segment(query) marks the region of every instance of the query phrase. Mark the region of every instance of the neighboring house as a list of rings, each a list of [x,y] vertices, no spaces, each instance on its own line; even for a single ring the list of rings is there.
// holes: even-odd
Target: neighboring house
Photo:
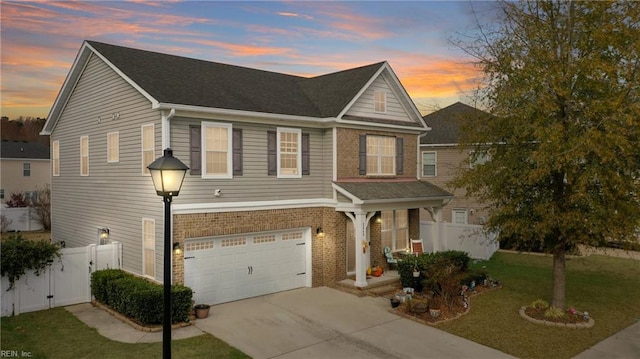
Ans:
[[[468,161],[473,149],[464,149],[459,146],[460,129],[464,121],[484,121],[491,115],[485,112],[459,102],[422,117],[431,129],[427,134],[420,139],[420,148],[421,164],[420,177],[453,193],[455,197],[444,209],[442,216],[442,221],[457,224],[485,224],[488,214],[484,204],[474,197],[467,196],[465,189],[456,189],[450,183],[455,177],[457,172],[462,168],[472,166]],[[422,214],[423,219],[431,220],[429,213],[425,211]],[[480,162],[488,160],[484,157]]]
[[[50,183],[50,172],[49,147],[41,143],[31,142],[2,140],[0,152],[0,200],[3,205],[9,199],[13,193],[22,193],[25,198],[33,198],[36,194],[37,189],[41,189],[45,186]]]
[[[366,266],[384,263],[383,246],[399,251],[408,247],[410,238],[419,238],[419,208],[428,208],[437,213],[453,195],[426,181],[418,180],[418,137],[429,129],[387,61],[316,77],[308,78],[174,56],[86,40],[82,46],[49,115],[42,134],[51,134],[52,168],[52,239],[76,247],[98,242],[100,228],[109,228],[109,239],[123,243],[123,268],[156,281],[163,278],[163,201],[156,194],[146,166],[170,146],[175,156],[190,167],[179,195],[172,200],[172,240],[184,250],[173,254],[173,282],[191,285],[199,302],[218,303],[305,286],[331,285],[355,273],[355,286],[366,287]]]

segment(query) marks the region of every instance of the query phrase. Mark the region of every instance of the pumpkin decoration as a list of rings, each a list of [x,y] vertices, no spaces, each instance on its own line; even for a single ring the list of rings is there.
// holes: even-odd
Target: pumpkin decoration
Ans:
[[[376,266],[372,268],[371,275],[375,277],[380,277],[383,273],[384,270],[383,269],[381,266]]]

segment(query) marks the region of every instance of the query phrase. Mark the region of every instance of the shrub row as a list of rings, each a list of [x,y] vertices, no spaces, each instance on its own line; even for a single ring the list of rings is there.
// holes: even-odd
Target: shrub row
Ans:
[[[461,272],[467,272],[470,261],[470,258],[466,252],[460,251],[452,251],[446,251],[431,253],[424,253],[418,256],[410,256],[398,263],[398,272],[400,276],[403,287],[414,287],[417,283],[422,284],[422,282],[433,274],[437,267],[441,267],[445,263],[450,263],[456,267]],[[414,268],[421,273],[419,278],[413,277]]]
[[[147,325],[162,324],[164,315],[163,294],[163,285],[151,282],[143,278],[135,276],[118,269],[107,269],[94,272],[91,277],[91,290],[96,300],[112,308],[118,312],[134,320]],[[173,285],[171,291],[171,304],[172,322],[187,321],[192,308],[192,290],[188,287],[180,285]]]

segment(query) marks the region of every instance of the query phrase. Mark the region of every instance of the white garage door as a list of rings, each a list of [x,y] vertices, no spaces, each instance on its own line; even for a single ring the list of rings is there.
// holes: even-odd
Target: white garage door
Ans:
[[[184,254],[185,284],[194,291],[194,299],[195,303],[217,304],[311,285],[310,265],[307,269],[307,255],[310,259],[310,250],[311,236],[309,228],[274,232],[255,233],[226,237],[186,240]]]

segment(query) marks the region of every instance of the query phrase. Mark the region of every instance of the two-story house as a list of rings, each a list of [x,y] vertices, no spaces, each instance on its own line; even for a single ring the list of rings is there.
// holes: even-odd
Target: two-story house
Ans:
[[[10,197],[13,194],[21,193],[25,198],[32,198],[36,196],[37,190],[42,189],[49,184],[50,178],[50,162],[49,158],[50,154],[49,147],[43,144],[35,142],[17,141],[2,140],[0,151],[0,166],[1,170],[0,181],[0,202],[5,203]]]
[[[465,190],[461,188],[454,188],[450,183],[455,177],[458,172],[466,167],[477,165],[489,159],[485,157],[477,158],[471,162],[473,148],[461,148],[459,139],[463,125],[466,121],[485,121],[490,118],[490,114],[465,104],[458,102],[449,106],[422,117],[431,130],[420,138],[421,168],[420,177],[453,193],[456,197],[446,205],[442,213],[442,221],[457,224],[484,224],[488,214],[486,207],[478,198],[467,195]],[[430,220],[430,216],[423,212],[423,218]]]
[[[429,129],[387,61],[310,78],[223,64],[95,42],[84,42],[54,104],[42,133],[51,134],[52,182],[52,238],[73,247],[96,243],[99,228],[108,228],[110,240],[123,243],[123,269],[159,281],[163,272],[163,203],[156,194],[146,166],[170,147],[174,155],[190,167],[179,195],[172,200],[172,242],[183,250],[172,253],[173,282],[191,285],[196,301],[213,304],[305,286],[331,285],[355,273],[355,286],[367,287],[366,266],[384,263],[383,247],[401,251],[409,246],[409,238],[419,238],[419,208],[429,208],[437,212],[453,195],[431,183],[418,180],[418,137]]]

